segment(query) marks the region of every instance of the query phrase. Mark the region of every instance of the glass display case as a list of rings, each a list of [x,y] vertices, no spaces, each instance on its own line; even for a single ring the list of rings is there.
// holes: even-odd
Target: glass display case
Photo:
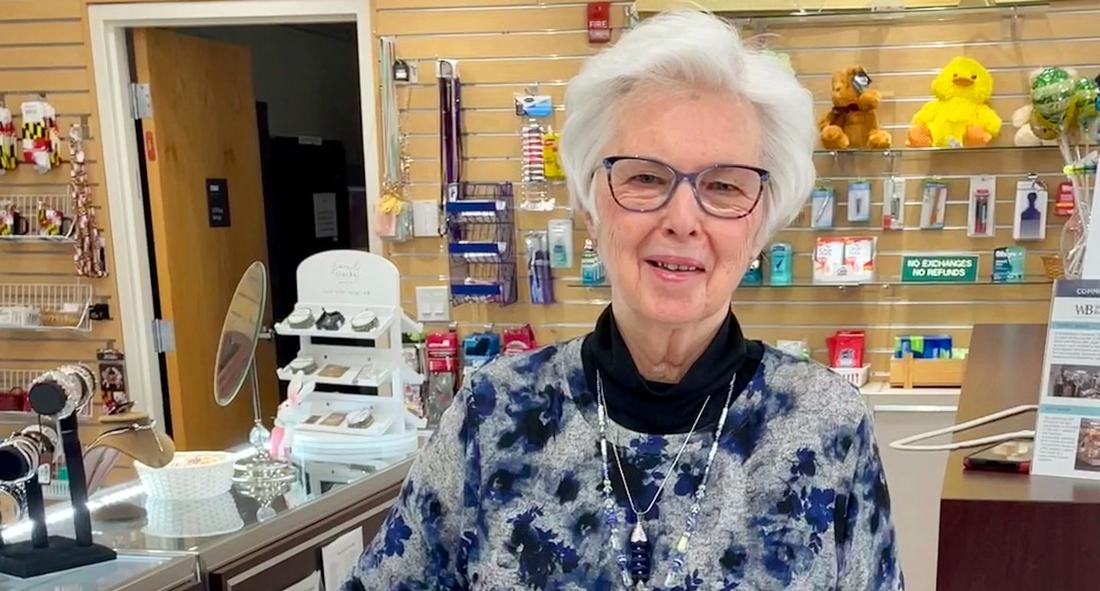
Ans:
[[[290,457],[297,478],[276,490],[256,491],[237,483],[226,493],[197,500],[168,500],[149,497],[146,487],[130,467],[130,480],[94,493],[89,500],[95,542],[119,551],[118,560],[31,579],[0,578],[0,590],[40,589],[178,591],[189,590],[187,579],[175,579],[170,573],[199,571],[205,585],[195,589],[232,589],[244,579],[234,569],[248,570],[249,588],[283,588],[309,575],[320,559],[319,547],[352,529],[361,527],[365,541],[372,539],[394,500],[415,453],[350,462],[330,462]],[[47,521],[51,534],[73,536],[71,505],[61,502],[47,509]],[[31,524],[25,520],[2,528],[5,543],[28,539]],[[251,448],[232,452],[244,458]],[[272,569],[255,567],[270,560]]]
[[[197,560],[195,556],[187,554],[136,555],[120,554],[116,560],[27,579],[20,579],[0,573],[0,590],[49,591],[141,591],[153,589],[171,591],[190,591],[201,588],[197,572]]]

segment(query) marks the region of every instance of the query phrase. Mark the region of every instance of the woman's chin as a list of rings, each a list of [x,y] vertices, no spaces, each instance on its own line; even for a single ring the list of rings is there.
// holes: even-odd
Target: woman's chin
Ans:
[[[670,297],[663,294],[641,294],[643,303],[641,307],[649,318],[656,323],[679,325],[694,323],[703,319],[706,315],[702,303],[705,299],[700,296]]]

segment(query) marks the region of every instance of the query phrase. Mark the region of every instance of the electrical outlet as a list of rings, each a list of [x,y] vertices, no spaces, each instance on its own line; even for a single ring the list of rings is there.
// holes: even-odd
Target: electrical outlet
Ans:
[[[416,286],[417,320],[423,322],[446,322],[450,320],[450,298],[448,286]]]
[[[419,200],[412,202],[413,212],[413,228],[415,237],[435,237],[439,236],[440,217],[438,201]]]

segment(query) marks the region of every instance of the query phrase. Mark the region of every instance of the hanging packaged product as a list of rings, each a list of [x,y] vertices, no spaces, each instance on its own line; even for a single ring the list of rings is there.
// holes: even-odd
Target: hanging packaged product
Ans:
[[[769,285],[778,286],[786,286],[793,284],[793,249],[791,245],[787,243],[775,243],[770,248],[770,262]]]
[[[69,131],[68,149],[71,169],[70,173],[69,194],[75,205],[75,218],[72,223],[71,233],[75,239],[75,253],[73,258],[77,275],[84,277],[102,278],[107,276],[108,272],[106,260],[106,241],[102,230],[98,225],[96,217],[96,208],[93,203],[84,144],[84,129],[82,125],[72,125]]]
[[[437,76],[439,83],[440,103],[441,171],[442,188],[440,208],[441,214],[446,212],[448,202],[458,200],[461,177],[462,147],[461,86],[458,70],[458,60],[441,59],[436,62]],[[446,226],[442,221],[446,215],[441,215],[440,235],[446,235]]]
[[[549,243],[551,256],[550,263],[551,268],[564,269],[572,268],[574,264],[574,256],[573,237],[574,227],[572,219],[553,219],[548,222]]]
[[[993,272],[991,278],[993,282],[1022,282],[1025,276],[1026,248],[1017,246],[994,248],[993,257]]]
[[[835,191],[831,186],[822,185],[814,188],[811,194],[811,228],[832,228],[834,224],[833,219],[834,213]]]
[[[970,177],[968,212],[968,237],[994,237],[995,227],[996,179],[994,176],[983,175]]]
[[[411,203],[400,197],[400,188],[389,186],[384,189],[383,194],[378,203],[378,209],[376,219],[376,230],[380,238],[387,241],[396,242],[405,242],[414,238],[414,226],[413,209]]]
[[[602,285],[605,280],[603,266],[593,243],[591,239],[585,239],[581,260],[581,276],[583,285],[588,286]]]
[[[555,203],[547,183],[546,150],[544,138],[550,133],[538,120],[553,115],[553,105],[552,96],[529,93],[515,96],[515,111],[517,115],[524,118],[525,122],[520,130],[521,163],[521,209],[535,211],[552,211]],[[553,151],[556,158],[556,147]]]
[[[547,231],[528,231],[525,237],[525,245],[527,250],[528,274],[531,303],[541,305],[554,304],[553,287],[550,260],[551,256]]]
[[[533,350],[538,347],[534,332],[530,324],[526,324],[519,328],[511,328],[502,330],[502,340],[503,342],[502,355],[506,356],[522,354]]]
[[[892,176],[884,180],[884,192],[882,230],[900,230],[904,229],[905,210],[906,182],[904,178]]]
[[[1028,179],[1017,182],[1015,205],[1013,220],[1013,239],[1018,240],[1044,240],[1046,236],[1046,215],[1048,195],[1045,185],[1034,175],[1030,175]]]
[[[549,128],[542,136],[544,165],[544,173],[547,181],[559,181],[565,178],[564,171],[561,165],[558,148],[560,139],[560,134]]]
[[[15,170],[19,160],[17,153],[18,138],[11,110],[0,103],[0,175],[5,174],[9,170]]]
[[[869,180],[852,180],[848,185],[848,197],[847,201],[848,217],[848,222],[868,222],[870,218],[871,190],[871,184]]]
[[[740,286],[759,286],[763,284],[763,257],[759,256],[752,261],[749,267],[744,274],[740,282]]]
[[[380,57],[383,64],[394,64],[393,68],[382,68],[383,79],[380,94],[382,115],[381,120],[384,177],[382,195],[377,204],[376,229],[378,235],[384,240],[395,242],[406,242],[414,237],[412,204],[404,199],[406,182],[408,178],[409,159],[405,151],[405,138],[400,130],[399,112],[396,88],[399,75],[405,82],[409,80],[408,64],[394,58],[394,38],[384,36],[380,41]]]
[[[463,365],[463,373],[465,377],[491,360],[500,355],[502,347],[501,336],[490,329],[483,332],[470,334],[463,341],[462,361]]]
[[[127,393],[125,374],[125,358],[123,352],[110,348],[97,350],[98,371],[101,400],[108,415],[127,413],[133,407],[133,403]]]
[[[945,224],[945,217],[947,197],[947,184],[940,179],[928,179],[923,183],[920,222],[920,229],[942,229]]]
[[[22,159],[25,163],[32,164],[39,173],[45,174],[60,164],[60,151],[61,139],[56,122],[56,113],[53,107],[43,100],[24,102],[21,107],[22,115]]]
[[[819,237],[813,256],[813,283],[830,284],[847,284],[866,283],[874,280],[875,239],[871,237]]]
[[[1073,183],[1069,181],[1060,182],[1058,187],[1054,214],[1063,217],[1067,217],[1072,215],[1075,207],[1075,203]]]

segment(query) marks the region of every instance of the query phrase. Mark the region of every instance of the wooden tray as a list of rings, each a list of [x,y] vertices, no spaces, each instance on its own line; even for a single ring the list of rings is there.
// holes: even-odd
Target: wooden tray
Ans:
[[[902,359],[890,359],[890,386],[909,388],[918,387],[961,387],[966,363],[966,359],[914,359],[911,353]]]

